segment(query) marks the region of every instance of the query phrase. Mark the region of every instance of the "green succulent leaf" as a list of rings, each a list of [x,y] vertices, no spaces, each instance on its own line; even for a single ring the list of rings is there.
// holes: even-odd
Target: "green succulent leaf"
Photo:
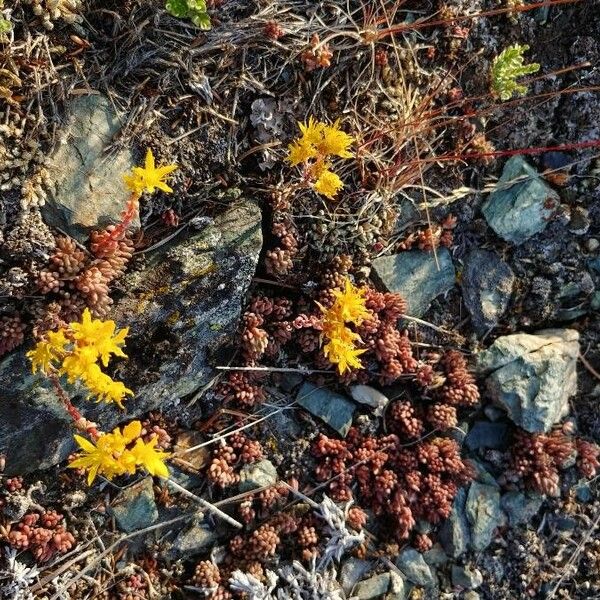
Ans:
[[[166,5],[166,10],[175,17],[189,19],[193,24],[202,29],[207,30],[211,28],[211,22],[208,14],[205,0],[167,0]]]
[[[179,18],[187,18],[189,13],[188,4],[186,0],[167,0],[165,8],[172,15]]]
[[[525,64],[523,54],[529,49],[529,45],[522,45],[517,44],[505,48],[494,60],[491,69],[491,90],[494,95],[504,101],[512,98],[513,94],[522,95],[527,92],[526,86],[517,82],[517,78],[529,74],[537,72],[541,66],[537,63]]]
[[[0,17],[0,35],[8,33],[12,28],[12,24],[8,20],[1,16]]]

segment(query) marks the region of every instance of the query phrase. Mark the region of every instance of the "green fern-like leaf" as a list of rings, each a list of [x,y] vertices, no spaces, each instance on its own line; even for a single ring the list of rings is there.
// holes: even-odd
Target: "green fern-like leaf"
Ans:
[[[208,14],[205,0],[167,0],[165,7],[167,11],[175,17],[188,19],[198,27],[202,29],[207,30],[211,28],[211,22]]]
[[[541,66],[537,63],[525,64],[523,54],[529,49],[529,45],[522,45],[516,44],[506,48],[494,59],[491,70],[491,90],[494,95],[504,101],[512,98],[513,94],[522,95],[527,92],[527,86],[517,83],[517,78],[529,74],[537,72]]]

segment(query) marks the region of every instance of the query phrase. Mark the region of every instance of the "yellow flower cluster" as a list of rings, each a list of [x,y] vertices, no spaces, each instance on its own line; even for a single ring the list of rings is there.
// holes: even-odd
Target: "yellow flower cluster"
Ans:
[[[148,149],[146,154],[144,167],[134,167],[130,173],[124,176],[124,181],[127,188],[138,197],[144,192],[153,193],[156,188],[168,193],[172,193],[173,189],[168,185],[165,180],[167,176],[178,168],[177,165],[167,165],[157,168],[155,165],[155,160],[151,149]]]
[[[122,349],[129,328],[117,330],[114,321],[105,321],[92,319],[90,311],[86,308],[83,313],[81,322],[70,323],[67,327],[54,332],[48,332],[43,340],[37,343],[34,349],[27,353],[34,373],[40,371],[47,374],[65,375],[69,383],[82,382],[89,391],[89,396],[94,397],[99,401],[113,402],[123,409],[122,402],[126,395],[134,395],[122,382],[115,381],[100,369],[99,362],[106,367],[112,355],[126,357]]]
[[[350,324],[359,325],[367,318],[371,316],[371,312],[365,307],[365,294],[363,290],[356,287],[346,278],[343,290],[334,290],[335,301],[331,307],[327,309],[320,305],[323,314],[322,321],[322,336],[328,340],[323,349],[324,356],[332,363],[336,365],[340,374],[352,368],[362,368],[362,363],[358,357],[367,350],[356,348],[356,343],[361,341],[360,336],[347,326]]]
[[[164,461],[169,457],[168,453],[156,449],[157,437],[152,438],[149,442],[145,442],[141,437],[142,426],[140,421],[133,421],[122,429],[116,428],[110,433],[101,433],[95,445],[88,440],[78,435],[74,436],[82,452],[69,464],[69,468],[82,469],[88,472],[87,481],[90,486],[98,475],[103,476],[110,480],[117,476],[127,474],[134,474],[138,468],[143,468],[153,476],[168,477],[168,469]]]
[[[349,151],[350,145],[355,141],[353,137],[342,131],[339,127],[339,120],[332,125],[316,121],[311,116],[306,124],[299,123],[302,135],[289,145],[288,161],[293,166],[304,164],[305,172],[315,191],[333,200],[338,192],[344,186],[338,175],[331,171],[332,164],[330,158],[336,156],[342,158],[350,158],[354,155]]]

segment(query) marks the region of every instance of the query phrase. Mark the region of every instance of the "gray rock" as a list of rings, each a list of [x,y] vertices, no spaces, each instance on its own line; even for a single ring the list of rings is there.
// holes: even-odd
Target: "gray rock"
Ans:
[[[240,475],[239,492],[245,492],[265,486],[271,486],[277,484],[277,471],[275,467],[270,461],[265,459],[253,464],[244,465],[240,471]]]
[[[423,553],[424,560],[429,565],[433,567],[440,567],[446,564],[448,560],[448,556],[444,551],[441,545],[436,543],[431,549]]]
[[[467,591],[463,596],[463,600],[480,600],[481,596],[477,592],[473,591]]]
[[[473,325],[478,334],[482,335],[495,326],[508,307],[513,288],[515,277],[510,267],[493,252],[479,249],[474,249],[465,257],[463,274],[461,280],[462,293],[465,305],[471,316]]]
[[[520,427],[530,432],[547,432],[557,422],[569,412],[568,399],[577,391],[577,380],[576,365],[579,352],[579,335],[577,331],[568,329],[542,330],[534,334],[519,333],[498,338],[491,347],[477,356],[478,369],[487,375],[486,384],[490,397],[500,406],[506,410],[510,418]]]
[[[351,557],[343,563],[340,572],[340,582],[345,593],[349,596],[354,587],[364,576],[371,568],[373,564],[372,561],[363,560],[353,557]]]
[[[491,543],[495,530],[503,523],[504,517],[500,508],[500,493],[495,487],[477,482],[473,482],[470,486],[465,507],[465,513],[470,525],[471,537],[470,548],[476,551],[482,551]]]
[[[326,388],[317,386],[309,382],[305,382],[299,391],[297,397],[298,404],[315,416],[322,420],[338,432],[342,437],[346,436],[352,424],[353,415],[356,408],[355,404],[344,396],[333,392]]]
[[[454,286],[456,278],[454,268],[449,251],[445,248],[439,248],[437,252],[439,270],[433,253],[415,250],[378,258],[373,261],[372,277],[376,282],[385,287],[388,291],[400,293],[408,303],[408,314],[420,318],[427,310],[434,299],[438,296],[447,292]]]
[[[108,149],[121,128],[121,123],[109,99],[100,95],[82,96],[72,102],[60,144],[48,160],[47,167],[50,177],[47,202],[42,209],[44,217],[49,224],[60,228],[83,242],[91,230],[101,228],[118,221],[129,195],[123,183],[123,175],[129,171],[133,164],[130,149],[126,147],[109,153]]]
[[[538,513],[543,502],[543,497],[539,494],[532,492],[525,493],[517,491],[510,491],[503,495],[501,499],[501,507],[507,515],[510,525],[513,526],[528,522]]]
[[[147,477],[120,492],[113,502],[110,508],[111,514],[115,517],[118,527],[123,531],[127,533],[150,526],[155,522],[158,517],[158,510],[155,501],[153,486],[153,481],[151,477]]]
[[[559,204],[559,196],[541,177],[535,169],[521,156],[513,156],[507,162],[494,192],[492,192],[482,208],[483,215],[488,223],[499,236],[508,241],[518,245],[544,229]]]
[[[465,442],[467,446],[470,450],[485,449],[495,449],[500,450],[505,449],[509,440],[509,429],[507,424],[503,423],[492,423],[485,421],[477,421],[467,435]]]
[[[413,548],[405,548],[398,557],[395,564],[410,582],[423,587],[434,587],[436,584],[436,578],[430,567],[425,561],[422,554]]]
[[[389,571],[390,579],[390,583],[386,597],[385,595],[385,600],[406,600],[410,591],[409,587],[410,587],[400,575],[394,571]]]
[[[586,483],[582,483],[577,485],[575,489],[576,491],[576,496],[579,501],[586,503],[590,502],[593,498],[593,494],[590,485]]]
[[[390,583],[390,573],[382,573],[359,583],[355,588],[353,592],[353,597],[356,597],[360,600],[376,600],[384,597],[388,590]]]
[[[68,387],[72,398],[85,417],[101,424],[104,431],[110,429],[122,421],[133,418],[154,408],[192,393],[206,384],[215,376],[213,355],[225,344],[229,343],[237,327],[242,301],[254,272],[262,241],[260,212],[254,203],[241,201],[200,232],[187,232],[148,255],[143,268],[125,275],[118,284],[127,293],[115,305],[110,315],[118,324],[130,327],[125,349],[130,359],[118,363],[116,376],[137,393],[126,401],[126,411],[121,411],[113,406],[84,400],[85,393]],[[44,377],[32,374],[25,348],[0,358],[0,387],[2,398],[0,405],[0,450],[7,455],[7,474],[22,474],[51,466],[65,459],[74,448],[71,419]]]
[[[460,488],[454,500],[451,514],[443,523],[440,529],[439,535],[439,539],[446,553],[453,558],[457,558],[466,552],[470,543],[470,534],[469,525],[465,511],[467,492],[466,488]]]
[[[452,584],[457,587],[464,589],[471,590],[480,587],[483,582],[483,574],[477,569],[466,566],[464,567],[456,565],[453,565],[451,570]]]
[[[193,556],[209,549],[220,537],[216,530],[203,526],[195,521],[189,528],[179,533],[167,551],[167,557],[173,560],[185,557]]]

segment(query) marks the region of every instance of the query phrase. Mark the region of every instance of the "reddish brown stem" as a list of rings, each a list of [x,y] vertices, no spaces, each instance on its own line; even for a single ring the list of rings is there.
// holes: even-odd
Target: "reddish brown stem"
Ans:
[[[62,387],[56,373],[49,373],[48,376],[52,384],[57,395],[63,403],[67,411],[75,423],[86,423],[85,430],[95,442],[101,436],[94,425],[89,423],[72,403],[70,399]]]

